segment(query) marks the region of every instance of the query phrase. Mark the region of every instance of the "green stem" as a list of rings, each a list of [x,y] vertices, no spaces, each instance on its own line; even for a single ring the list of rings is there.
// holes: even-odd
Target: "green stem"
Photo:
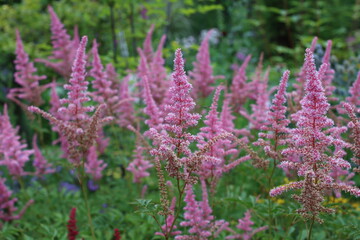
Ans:
[[[85,180],[84,161],[83,163],[79,169],[80,180],[80,184],[82,189],[83,196],[85,201],[85,205],[87,212],[88,223],[91,231],[92,239],[95,240],[96,240],[94,228],[92,221],[91,213],[90,211],[90,207],[88,199],[87,191],[85,182],[86,178]]]
[[[314,223],[315,219],[315,215],[313,215],[312,221],[310,227],[308,234],[308,235],[307,239],[310,240],[311,240],[311,235]]]

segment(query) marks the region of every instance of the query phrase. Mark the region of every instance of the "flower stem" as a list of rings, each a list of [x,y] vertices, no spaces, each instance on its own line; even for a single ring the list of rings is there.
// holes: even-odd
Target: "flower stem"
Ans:
[[[81,186],[84,199],[85,205],[87,211],[88,223],[91,231],[92,239],[95,240],[96,240],[94,228],[91,215],[87,192],[85,180],[86,176],[85,177],[84,162],[79,168],[80,184]]]
[[[315,218],[315,214],[312,219],[312,220],[308,234],[307,240],[311,240],[311,235],[314,223]]]

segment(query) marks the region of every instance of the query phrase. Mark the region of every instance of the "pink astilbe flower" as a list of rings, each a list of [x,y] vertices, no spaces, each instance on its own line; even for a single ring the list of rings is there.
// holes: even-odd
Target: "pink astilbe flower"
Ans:
[[[294,102],[295,106],[293,106],[293,111],[291,112],[295,112],[299,110],[300,110],[301,107],[300,102],[304,95],[304,90],[306,82],[306,76],[305,65],[303,65],[299,72],[295,75],[297,76],[296,81],[298,83],[293,84],[293,86],[295,89],[296,90],[290,93],[290,94]],[[318,38],[316,37],[314,37],[311,44],[310,50],[313,52],[314,52],[317,42]]]
[[[46,174],[50,174],[56,171],[53,169],[51,164],[47,162],[47,161],[42,154],[37,144],[37,137],[38,136],[34,135],[33,140],[34,157],[33,166],[34,166],[36,170],[35,175],[39,177],[44,175]]]
[[[223,220],[219,220],[215,221],[212,214],[212,210],[209,204],[206,184],[204,179],[201,180],[202,197],[202,201],[196,201],[195,196],[192,185],[186,185],[186,193],[184,201],[186,202],[184,217],[185,220],[180,223],[181,226],[191,227],[188,231],[190,235],[183,235],[175,237],[176,240],[198,239],[203,240],[207,239],[212,236],[217,237],[221,231],[230,230],[228,227],[229,224]]]
[[[99,181],[102,177],[102,172],[107,166],[107,165],[103,160],[99,160],[98,157],[97,151],[95,146],[91,146],[89,150],[87,156],[87,161],[85,164],[85,171],[91,176],[94,181]]]
[[[46,79],[46,76],[40,76],[34,75],[37,70],[32,62],[29,61],[28,54],[25,52],[23,44],[18,30],[16,30],[16,58],[14,62],[16,71],[14,74],[15,82],[22,87],[10,89],[7,97],[15,102],[21,106],[23,106],[20,99],[26,100],[30,104],[38,106],[43,103],[43,99],[41,98],[41,94],[49,87],[49,83],[40,87],[39,81]]]
[[[331,96],[336,88],[336,87],[332,85],[332,81],[334,78],[335,71],[332,69],[331,68],[330,59],[331,55],[332,41],[330,40],[327,42],[327,46],[322,61],[323,64],[327,64],[327,68],[326,68],[322,77],[322,83],[324,87],[325,91],[325,97],[326,95],[329,99],[330,100],[336,101],[338,99],[336,98]]]
[[[148,115],[150,118],[144,121],[150,128],[158,128],[163,121],[162,114],[154,100],[152,95],[147,77],[145,76],[143,81],[144,85],[145,97],[144,99],[146,106],[144,109],[144,113]]]
[[[68,116],[69,118],[65,120],[57,118],[54,116],[34,106],[28,108],[31,111],[40,114],[45,118],[49,120],[52,125],[56,126],[59,130],[66,137],[68,145],[66,151],[69,160],[74,166],[79,166],[86,156],[87,151],[91,147],[98,136],[98,133],[102,125],[112,120],[111,117],[102,118],[102,112],[106,106],[103,104],[99,106],[91,118],[87,114],[88,112],[93,111],[94,106],[84,106],[84,104],[90,100],[89,94],[87,91],[88,82],[84,79],[86,75],[85,70],[86,61],[85,60],[85,49],[88,37],[84,36],[79,45],[72,70],[71,78],[69,81],[70,84],[65,84],[64,87],[68,91],[68,98],[59,100],[62,105],[67,104],[58,110],[59,112]]]
[[[353,144],[351,145],[351,149],[353,153],[353,157],[351,160],[355,163],[357,167],[352,171],[360,173],[360,123],[358,119],[355,114],[355,109],[351,104],[347,103],[343,103],[343,106],[346,110],[351,120],[351,121],[348,125],[351,129],[352,127],[352,132],[351,136],[353,139]]]
[[[143,146],[141,146],[141,144],[139,140],[137,140],[136,143],[136,147],[134,151],[134,158],[133,160],[126,169],[127,170],[133,173],[133,182],[136,183],[140,183],[142,179],[150,175],[147,171],[150,168],[154,166],[147,160],[145,160],[143,155],[145,150]]]
[[[100,57],[98,53],[98,43],[94,39],[92,50],[93,59],[92,64],[92,68],[90,72],[90,76],[94,78],[92,85],[95,90],[92,94],[94,100],[101,104],[104,103],[107,105],[108,115],[115,116],[118,112],[120,99],[117,95],[119,90],[112,88],[113,83],[109,80],[107,75],[105,71],[103,71],[103,66]]]
[[[355,106],[356,108],[356,112],[360,112],[360,70],[357,75],[357,77],[352,86],[349,90],[349,92],[351,96],[347,97],[346,100],[349,103]]]
[[[209,49],[209,38],[211,33],[211,29],[206,35],[201,44],[198,52],[196,56],[196,62],[193,62],[193,67],[194,65],[193,71],[189,73],[189,75],[194,87],[193,94],[198,97],[205,97],[209,96],[214,89],[213,85],[216,79],[223,79],[225,76],[213,76],[213,70],[211,64]]]
[[[236,227],[244,232],[240,234],[231,235],[226,237],[226,239],[237,239],[248,240],[252,238],[258,232],[266,230],[269,227],[265,226],[254,229],[253,228],[254,223],[255,222],[251,221],[251,212],[249,209],[245,214],[244,218],[238,220],[238,224]]]
[[[77,223],[76,216],[76,208],[72,208],[70,212],[69,218],[67,226],[68,232],[68,240],[76,240],[77,235],[79,234],[76,223]]]
[[[256,92],[257,92],[256,103],[251,105],[252,113],[250,114],[248,113],[244,110],[240,110],[239,113],[249,120],[250,126],[250,128],[260,130],[263,125],[267,123],[267,113],[269,110],[269,91],[267,90],[268,82],[269,68],[265,73],[265,74],[262,80],[255,80],[251,83],[257,83]]]
[[[57,62],[53,62],[46,59],[37,59],[38,62],[42,62],[48,67],[52,68],[67,80],[72,72],[72,66],[73,60],[76,54],[76,50],[78,47],[79,42],[78,41],[78,37],[74,36],[74,40],[71,40],[64,26],[60,20],[51,6],[48,6],[48,10],[50,14],[51,21],[51,25],[53,52],[52,56],[48,58],[51,59],[60,60]]]
[[[301,162],[297,162],[283,161],[279,166],[297,170],[298,175],[306,178],[302,181],[287,184],[276,188],[270,191],[270,195],[273,196],[280,194],[284,191],[294,188],[302,188],[301,195],[293,195],[293,198],[302,204],[302,208],[297,211],[306,218],[311,218],[321,222],[323,221],[317,216],[321,213],[329,213],[334,210],[322,206],[324,191],[343,189],[356,196],[360,196],[360,190],[351,186],[335,183],[330,174],[331,168],[338,167],[347,169],[351,167],[348,162],[342,159],[341,155],[337,154],[330,156],[324,153],[331,145],[338,145],[344,142],[327,133],[331,132],[334,124],[326,115],[330,105],[327,101],[321,81],[321,72],[327,69],[327,64],[323,64],[320,68],[319,72],[316,71],[312,50],[307,48],[305,56],[305,68],[307,79],[305,90],[305,95],[301,102],[302,109],[298,112],[297,128],[292,131],[292,139],[294,146],[283,150],[282,154],[286,156],[296,154],[302,157]]]
[[[174,212],[176,203],[176,199],[175,196],[172,200],[170,208],[171,213],[166,217],[166,223],[161,227],[162,231],[163,232],[156,232],[155,235],[162,236],[176,236],[182,233],[180,232],[182,231],[176,230],[177,226],[174,224],[175,218]],[[173,226],[172,228],[171,230],[171,226]],[[173,232],[170,232],[171,231]]]
[[[121,103],[118,108],[117,112],[119,112],[120,116],[116,119],[117,123],[122,127],[126,127],[133,124],[135,120],[134,112],[134,108],[132,98],[130,95],[129,86],[129,81],[132,75],[128,74],[122,81],[120,85],[119,94],[119,96]]]
[[[119,81],[118,75],[114,66],[110,63],[106,65],[106,69],[105,71],[108,78],[112,83],[111,88],[114,89],[119,89],[120,83],[120,79]]]
[[[250,87],[249,83],[245,82],[247,81],[246,72],[245,72],[249,62],[251,58],[251,55],[248,55],[242,64],[239,69],[237,69],[232,80],[232,83],[230,88],[231,92],[231,103],[234,108],[234,111],[238,112],[242,107],[248,98],[249,97]]]
[[[143,44],[143,50],[147,64],[148,63],[149,65],[152,60],[154,52],[153,53],[152,42],[152,33],[153,35],[155,25],[153,24],[152,24],[147,34]]]
[[[261,131],[266,131],[267,133],[262,132],[258,134],[260,138],[256,144],[263,146],[266,153],[273,158],[278,159],[277,155],[278,147],[285,144],[286,139],[289,132],[288,126],[290,122],[286,117],[287,107],[283,105],[286,103],[286,90],[288,79],[289,79],[290,71],[286,70],[283,74],[278,88],[278,92],[276,93],[272,102],[268,116],[267,123],[261,127]],[[273,139],[274,143],[270,145],[270,142],[265,140],[266,139],[270,140]]]
[[[0,177],[0,220],[5,222],[8,221],[17,220],[21,218],[24,214],[27,208],[34,202],[33,200],[29,200],[21,211],[16,215],[14,214],[17,210],[16,206],[15,208],[15,203],[17,202],[17,198],[15,198],[11,199],[12,192],[6,187],[5,183],[5,179]],[[0,221],[0,230],[2,225]]]
[[[5,104],[2,116],[0,113],[0,165],[4,165],[7,167],[9,174],[16,178],[29,174],[23,170],[26,163],[31,159],[29,157],[35,152],[32,150],[24,150],[28,147],[26,144],[21,142],[18,133],[19,128],[13,128],[10,121],[6,105]]]

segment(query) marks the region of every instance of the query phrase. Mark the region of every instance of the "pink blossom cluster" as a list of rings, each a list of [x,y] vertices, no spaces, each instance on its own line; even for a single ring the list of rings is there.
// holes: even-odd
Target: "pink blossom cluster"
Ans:
[[[298,176],[303,176],[304,180],[287,184],[273,189],[269,192],[271,196],[276,196],[290,189],[302,189],[301,194],[292,196],[302,204],[302,208],[297,211],[307,218],[313,218],[321,222],[322,221],[318,216],[321,212],[328,213],[333,210],[322,206],[324,190],[346,191],[358,197],[360,196],[360,190],[353,186],[335,182],[330,173],[333,168],[350,169],[350,164],[342,158],[344,154],[342,151],[337,151],[332,155],[328,155],[323,152],[331,146],[346,146],[343,140],[339,138],[339,132],[336,134],[328,134],[339,130],[333,128],[334,122],[326,116],[330,105],[327,101],[324,89],[321,81],[323,74],[328,68],[326,63],[322,64],[319,71],[316,71],[312,50],[307,48],[305,56],[305,69],[307,81],[305,88],[305,94],[301,102],[302,109],[298,113],[297,127],[291,131],[293,144],[295,146],[283,150],[282,153],[285,157],[294,154],[301,156],[302,160],[299,162],[294,162],[286,160],[281,162],[279,166],[297,170]]]
[[[198,52],[196,56],[196,60],[193,64],[193,70],[189,74],[191,81],[194,87],[193,94],[198,94],[197,98],[209,96],[214,89],[213,85],[216,79],[223,79],[225,76],[213,76],[213,70],[211,64],[209,49],[209,38],[212,31],[210,30],[206,35],[201,44]]]
[[[7,187],[5,184],[5,179],[0,177],[0,220],[3,221],[10,221],[20,219],[24,214],[27,208],[34,202],[33,200],[29,200],[25,205],[21,211],[16,215],[15,212],[17,211],[17,207],[15,207],[16,201],[17,203],[17,198],[11,198],[12,193]],[[2,228],[2,224],[0,221],[0,229]]]
[[[84,166],[85,166],[85,171],[91,176],[94,181],[99,181],[102,177],[102,172],[107,166],[107,165],[103,160],[99,160],[98,158],[98,154],[95,146],[91,146],[88,151],[87,156],[87,160]]]
[[[66,79],[68,79],[72,72],[72,64],[76,54],[76,50],[79,45],[79,37],[77,27],[74,31],[74,36],[72,40],[66,30],[63,24],[60,20],[51,6],[48,6],[48,10],[50,14],[51,22],[51,30],[52,36],[53,54],[47,59],[37,59],[38,62],[42,62],[48,67],[52,68],[62,76]],[[55,62],[48,60],[58,60]]]
[[[43,102],[41,95],[49,86],[49,84],[47,84],[40,86],[39,81],[46,79],[46,76],[42,76],[34,75],[37,70],[32,62],[29,61],[29,57],[24,48],[19,31],[16,29],[16,58],[14,62],[16,71],[14,75],[15,82],[21,87],[17,88],[12,88],[6,96],[21,106],[25,105],[19,100],[21,99],[26,100],[29,104],[38,106],[42,104]]]

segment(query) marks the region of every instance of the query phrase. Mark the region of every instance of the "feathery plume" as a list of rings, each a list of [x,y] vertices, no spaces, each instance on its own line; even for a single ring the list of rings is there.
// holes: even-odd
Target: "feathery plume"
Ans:
[[[21,211],[16,215],[14,214],[17,210],[16,206],[15,208],[15,203],[18,202],[16,198],[11,199],[12,192],[6,187],[5,183],[5,179],[0,177],[0,220],[5,221],[19,220],[24,214],[27,208],[34,202],[33,200],[29,200],[25,205]],[[0,230],[1,228],[1,221],[0,223]]]
[[[29,57],[24,48],[19,31],[16,29],[16,58],[14,62],[16,71],[14,74],[15,82],[22,87],[16,88],[11,88],[7,96],[7,97],[15,102],[21,106],[24,106],[19,100],[21,99],[26,100],[29,104],[39,106],[44,102],[40,95],[51,85],[47,84],[40,87],[39,81],[46,79],[46,76],[42,76],[34,75],[37,70],[32,62],[29,61]]]
[[[24,150],[28,147],[26,144],[21,142],[18,133],[19,128],[13,128],[10,121],[6,105],[5,104],[2,116],[0,113],[0,165],[4,165],[7,167],[9,174],[16,178],[21,178],[19,177],[29,174],[23,170],[26,163],[31,159],[29,157],[35,152],[32,150]]]
[[[37,137],[38,136],[34,135],[33,140],[34,157],[33,166],[34,166],[36,170],[35,175],[39,177],[44,175],[46,174],[50,174],[56,171],[53,169],[51,164],[47,162],[47,161],[42,154],[37,144]]]
[[[107,166],[107,164],[102,160],[98,160],[98,155],[95,146],[91,146],[89,150],[88,151],[87,157],[87,161],[85,164],[85,171],[91,176],[94,181],[99,181],[102,177],[102,172]]]
[[[193,67],[194,65],[193,71],[189,73],[189,75],[194,87],[193,94],[199,97],[206,97],[210,95],[214,88],[211,84],[214,84],[216,79],[223,79],[225,76],[213,76],[213,70],[211,64],[209,49],[209,38],[211,34],[211,29],[206,35],[201,44],[198,52],[196,56],[196,62],[193,62]]]

